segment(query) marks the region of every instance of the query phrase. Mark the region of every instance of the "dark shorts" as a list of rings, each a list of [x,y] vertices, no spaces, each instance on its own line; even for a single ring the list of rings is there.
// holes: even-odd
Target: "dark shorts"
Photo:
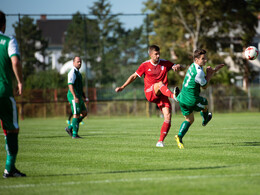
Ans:
[[[168,98],[169,97],[165,96],[162,94],[158,96],[155,93],[154,89],[154,85],[153,84],[150,88],[145,91],[145,94],[146,98],[149,102],[156,103],[160,110],[162,110],[163,107],[167,107],[171,110],[172,108],[171,103]]]
[[[18,116],[17,112],[16,103],[14,99],[14,97],[0,97],[0,114],[1,124],[3,129],[6,135],[6,131],[15,130],[19,129],[18,122]]]

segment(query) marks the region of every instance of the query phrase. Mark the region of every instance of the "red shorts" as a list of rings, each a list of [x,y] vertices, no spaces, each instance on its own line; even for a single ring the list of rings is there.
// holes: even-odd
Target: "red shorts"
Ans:
[[[153,85],[145,91],[145,95],[147,100],[150,102],[156,103],[158,107],[159,107],[161,111],[163,107],[168,107],[171,111],[172,107],[171,104],[167,96],[166,96],[162,94],[158,96],[155,93],[154,89],[154,85]]]

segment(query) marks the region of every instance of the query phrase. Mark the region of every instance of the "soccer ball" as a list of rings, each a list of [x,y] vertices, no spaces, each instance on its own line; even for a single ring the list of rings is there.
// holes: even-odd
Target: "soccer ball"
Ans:
[[[255,60],[257,57],[259,53],[258,49],[257,48],[253,46],[248,46],[250,47],[247,47],[245,51],[245,55],[246,59],[251,60]]]

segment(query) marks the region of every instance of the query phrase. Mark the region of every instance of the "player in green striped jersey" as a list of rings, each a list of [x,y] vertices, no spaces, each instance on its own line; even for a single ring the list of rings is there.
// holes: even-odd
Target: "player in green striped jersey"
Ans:
[[[66,132],[74,139],[81,138],[78,134],[79,126],[79,124],[87,114],[87,110],[83,100],[82,98],[83,96],[83,90],[82,77],[80,72],[78,71],[80,70],[82,61],[80,57],[76,56],[73,60],[73,67],[68,74],[68,88],[67,98],[71,105],[71,109],[73,114],[72,124],[65,128]]]
[[[179,103],[182,113],[185,117],[185,121],[181,124],[178,135],[175,136],[176,141],[179,148],[183,150],[184,146],[182,140],[187,131],[194,121],[194,116],[193,111],[199,111],[203,119],[202,126],[206,126],[209,121],[210,121],[212,117],[212,113],[208,113],[208,102],[206,98],[200,96],[200,88],[206,89],[208,86],[210,80],[215,73],[225,65],[223,64],[218,65],[213,69],[209,66],[207,67],[206,72],[207,74],[204,73],[203,68],[207,61],[206,51],[203,49],[198,49],[194,51],[194,62],[190,66],[185,76],[183,83],[181,92],[176,99],[180,102]]]
[[[16,169],[15,164],[16,158],[18,151],[18,132],[19,134],[18,117],[16,103],[13,95],[12,76],[13,72],[15,76],[18,83],[18,94],[21,95],[23,87],[22,68],[20,61],[20,56],[17,42],[15,38],[7,36],[3,34],[6,28],[6,18],[4,13],[0,10],[0,118],[5,137],[5,148],[7,153],[6,162],[3,178],[14,177],[22,177],[27,176]]]

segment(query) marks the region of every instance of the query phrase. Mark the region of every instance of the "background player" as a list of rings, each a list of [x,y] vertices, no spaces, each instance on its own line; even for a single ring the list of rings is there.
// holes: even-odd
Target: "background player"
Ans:
[[[79,124],[87,114],[87,110],[84,103],[83,98],[82,100],[83,92],[82,77],[80,72],[78,71],[81,67],[82,61],[80,57],[76,56],[73,60],[73,66],[74,66],[68,74],[68,88],[67,98],[71,105],[71,109],[73,114],[72,124],[65,128],[66,132],[74,139],[81,138],[78,134],[79,126]]]
[[[168,85],[167,72],[172,69],[175,71],[181,70],[180,64],[176,65],[171,62],[166,60],[160,59],[160,48],[156,45],[151,45],[149,48],[149,55],[151,59],[144,62],[140,65],[136,72],[131,75],[122,86],[115,89],[116,93],[121,91],[138,77],[142,77],[144,74],[144,89],[146,98],[150,102],[156,103],[162,112],[164,117],[164,122],[161,128],[161,132],[160,137],[156,145],[158,147],[164,147],[164,142],[163,142],[169,131],[171,126],[171,104],[168,97],[173,98],[178,95],[180,89],[175,88],[173,93],[168,89]]]
[[[23,87],[22,68],[20,61],[20,56],[17,42],[15,38],[6,36],[4,34],[6,27],[6,18],[4,13],[0,10],[0,116],[1,122],[5,137],[5,146],[7,154],[5,168],[3,176],[4,178],[13,177],[22,177],[27,176],[16,169],[15,164],[18,151],[18,132],[19,134],[18,117],[16,103],[13,96],[12,81],[12,76],[13,72],[18,83],[18,94],[21,95]]]
[[[203,68],[207,61],[206,51],[203,49],[198,49],[194,51],[194,63],[191,64],[186,74],[183,82],[182,89],[177,99],[179,103],[182,113],[185,117],[185,121],[181,124],[178,135],[175,136],[176,141],[179,148],[183,150],[184,146],[182,140],[187,131],[194,121],[194,116],[193,111],[199,111],[203,119],[202,126],[206,126],[209,121],[210,121],[212,117],[212,113],[209,113],[207,108],[208,102],[206,98],[200,96],[200,86],[205,90],[208,86],[210,80],[215,73],[225,65],[223,64],[217,65],[213,70],[209,65],[206,70],[207,74],[206,77]]]

